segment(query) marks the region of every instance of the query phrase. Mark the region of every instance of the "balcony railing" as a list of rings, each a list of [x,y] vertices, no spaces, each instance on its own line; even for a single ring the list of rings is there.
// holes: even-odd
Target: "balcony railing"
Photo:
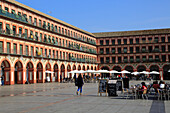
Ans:
[[[42,24],[38,22],[28,21],[28,18],[26,16],[22,15],[13,14],[1,9],[0,10],[0,15],[14,19],[25,23],[31,24],[35,26],[40,27],[53,32],[61,34],[61,33],[57,31],[54,26],[52,27],[53,26],[49,26],[45,24],[42,25]],[[88,43],[96,45],[96,41],[95,40],[91,40],[89,39],[85,40],[85,38],[83,41],[83,38],[76,38],[77,39]],[[67,34],[62,33],[64,35],[68,36],[72,38],[74,38],[76,37],[72,37]]]

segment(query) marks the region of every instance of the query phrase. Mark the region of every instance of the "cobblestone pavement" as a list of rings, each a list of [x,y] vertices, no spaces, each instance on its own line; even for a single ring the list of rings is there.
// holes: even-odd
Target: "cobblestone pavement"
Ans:
[[[131,99],[126,99],[119,97],[121,96],[115,97],[108,97],[104,95],[100,96],[97,95],[98,91],[98,83],[86,83],[83,88],[83,94],[82,96],[78,95],[77,97],[76,92],[76,88],[73,83],[47,83],[41,84],[36,84],[22,85],[18,85],[4,86],[0,87],[0,113],[170,113],[170,101],[145,100],[139,99],[135,100]],[[131,84],[136,84],[139,82],[131,81],[130,85]]]

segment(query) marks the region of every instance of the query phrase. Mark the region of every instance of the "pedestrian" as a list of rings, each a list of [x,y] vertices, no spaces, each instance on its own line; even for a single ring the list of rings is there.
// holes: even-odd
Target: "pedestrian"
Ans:
[[[80,91],[80,95],[82,95],[82,87],[84,84],[83,79],[80,73],[77,79],[76,78],[77,82],[76,80],[77,84],[77,88],[78,87],[76,94],[78,95],[79,89]]]
[[[60,75],[60,83],[62,83],[62,75]]]

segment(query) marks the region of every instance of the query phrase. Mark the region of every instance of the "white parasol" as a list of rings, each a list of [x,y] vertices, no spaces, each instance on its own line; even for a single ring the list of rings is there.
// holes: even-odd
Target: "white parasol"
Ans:
[[[126,70],[124,70],[119,73],[129,74],[130,72]]]
[[[143,71],[138,73],[142,74],[149,74],[149,72]]]
[[[138,72],[133,72],[130,74],[137,75],[140,73]]]
[[[156,71],[153,71],[148,74],[160,74],[160,73]]]
[[[115,70],[108,71],[111,73],[121,73]]]
[[[55,72],[49,71],[45,71],[45,73],[53,73]]]
[[[94,73],[109,73],[109,71],[107,70],[99,70]]]

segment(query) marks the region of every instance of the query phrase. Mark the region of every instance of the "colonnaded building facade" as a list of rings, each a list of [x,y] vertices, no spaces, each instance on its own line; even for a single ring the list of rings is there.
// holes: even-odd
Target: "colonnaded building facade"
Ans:
[[[130,31],[116,32],[112,32],[94,33],[95,36],[97,40],[97,48],[99,65],[99,69],[115,70],[119,71],[126,70],[132,72],[139,71],[137,72],[146,71],[150,72],[152,71],[156,71],[160,73],[160,75],[152,75],[154,79],[170,80],[170,72],[167,71],[170,69],[170,29],[153,29],[155,30],[150,30]]]
[[[97,61],[96,46],[96,39],[93,34],[85,31],[62,21],[33,9],[18,2],[14,0],[1,0],[0,3],[0,61],[1,69],[0,67],[1,76],[3,76],[5,85],[14,84],[25,84],[26,80],[30,83],[41,83],[45,82],[46,76],[50,76],[50,79],[55,78],[56,83],[69,75],[66,73],[72,70],[88,70],[86,69],[96,70],[98,66],[96,62]],[[45,71],[55,73],[46,73]]]
[[[83,30],[62,21],[33,9],[14,0],[1,0],[0,3],[0,67],[0,75],[4,77],[4,81],[5,85],[18,84],[23,84],[27,81],[30,83],[44,83],[47,76],[49,76],[51,82],[53,81],[58,82],[64,78],[72,76],[67,73],[72,70],[96,70],[100,69],[115,70],[119,71],[123,70],[127,70],[131,72],[136,71],[156,71],[160,72],[160,75],[154,77],[158,79],[170,79],[170,73],[167,72],[170,68],[170,29],[164,29],[146,30],[136,31],[114,32],[92,33]]]

